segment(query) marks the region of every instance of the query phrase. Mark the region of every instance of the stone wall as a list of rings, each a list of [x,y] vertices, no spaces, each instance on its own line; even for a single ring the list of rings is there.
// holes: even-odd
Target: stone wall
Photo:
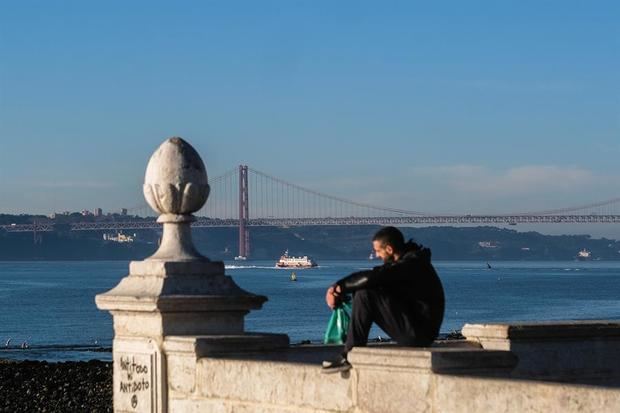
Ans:
[[[320,362],[339,352],[338,346],[302,346],[274,351],[224,351],[220,348],[212,350],[200,344],[201,337],[192,340],[171,337],[164,344],[167,353],[169,370],[168,399],[170,412],[365,412],[369,413],[382,412],[612,412],[620,412],[620,388],[615,368],[604,368],[592,375],[580,377],[573,373],[581,361],[590,362],[593,352],[604,351],[598,358],[608,357],[611,364],[616,364],[617,357],[611,346],[601,346],[601,337],[583,336],[585,330],[600,329],[601,325],[568,322],[555,324],[547,330],[556,337],[563,329],[582,335],[579,348],[584,351],[583,358],[574,353],[569,368],[564,364],[554,365],[553,360],[565,361],[571,348],[556,344],[554,356],[549,353],[553,340],[547,336],[545,353],[548,357],[545,370],[552,374],[537,377],[524,350],[518,355],[508,349],[485,349],[475,337],[468,340],[439,342],[434,347],[422,349],[406,348],[384,345],[353,349],[349,358],[354,367],[350,372],[327,375],[321,373]],[[463,331],[489,332],[508,325],[469,326]],[[519,329],[538,329],[538,324],[521,325]],[[566,333],[564,339],[575,341],[575,334]],[[536,341],[529,350],[536,352]],[[545,340],[539,333],[537,340]]]

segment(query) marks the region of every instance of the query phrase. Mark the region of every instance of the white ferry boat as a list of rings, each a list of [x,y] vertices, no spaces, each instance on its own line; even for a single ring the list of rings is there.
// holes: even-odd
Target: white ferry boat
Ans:
[[[317,266],[316,262],[311,258],[307,256],[299,257],[293,257],[288,255],[288,249],[284,253],[276,263],[276,267],[283,268],[309,268]]]
[[[110,234],[104,233],[103,235],[103,239],[104,241],[108,241],[120,243],[130,243],[135,241],[136,235],[134,232],[133,236],[131,235],[124,234],[120,231],[115,234]]]
[[[591,252],[585,248],[581,249],[576,256],[576,259],[580,261],[585,261],[590,260],[592,259]]]

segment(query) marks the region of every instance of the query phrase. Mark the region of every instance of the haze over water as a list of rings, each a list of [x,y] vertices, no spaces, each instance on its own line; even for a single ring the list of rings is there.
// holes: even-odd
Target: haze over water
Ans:
[[[0,358],[8,358],[61,360],[98,358],[109,359],[110,353],[70,350],[61,346],[101,345],[110,347],[113,335],[111,318],[107,312],[98,311],[94,303],[94,295],[110,290],[128,271],[128,262],[104,261],[100,262],[0,262]],[[528,320],[592,319],[620,319],[620,262],[568,262],[491,262],[492,268],[488,270],[485,262],[434,262],[446,291],[446,313],[441,332],[446,333],[462,328],[464,323]],[[321,341],[330,313],[324,302],[325,289],[333,282],[353,271],[377,265],[378,261],[321,261],[318,268],[296,271],[297,282],[290,281],[291,270],[273,268],[273,261],[248,261],[241,264],[228,262],[226,272],[243,288],[251,292],[268,296],[269,300],[261,310],[251,312],[246,318],[246,330],[288,333],[293,344],[304,340]],[[31,349],[1,349],[9,338],[11,347],[18,347],[26,340]],[[380,330],[373,328],[370,337],[385,336]]]

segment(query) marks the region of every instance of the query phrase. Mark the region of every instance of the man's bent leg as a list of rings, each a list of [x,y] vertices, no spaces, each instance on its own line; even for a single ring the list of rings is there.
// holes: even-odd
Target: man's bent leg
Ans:
[[[410,322],[407,316],[406,305],[380,290],[370,290],[366,289],[356,291],[353,297],[352,312],[343,355],[334,360],[323,362],[323,373],[331,373],[348,370],[352,366],[347,362],[346,354],[355,346],[366,346],[368,339],[368,335],[373,321],[399,344],[407,346],[419,345]]]
[[[414,346],[427,345],[428,340],[424,339],[414,327],[415,320],[412,319],[413,315],[409,306],[409,304],[389,293],[380,290],[376,292],[374,299],[376,309],[375,316],[373,321],[395,341],[398,345],[407,346]]]
[[[355,346],[365,346],[367,343],[369,331],[374,320],[374,316],[376,311],[374,303],[375,300],[373,290],[358,290],[353,294],[352,312],[346,340],[344,352],[347,353]]]
[[[367,290],[358,290],[354,296],[352,314],[345,347],[345,352],[350,351],[353,346],[363,346],[367,345],[368,335],[373,321],[394,340],[400,345],[409,346],[428,345],[427,340],[416,334],[407,304],[382,290]]]

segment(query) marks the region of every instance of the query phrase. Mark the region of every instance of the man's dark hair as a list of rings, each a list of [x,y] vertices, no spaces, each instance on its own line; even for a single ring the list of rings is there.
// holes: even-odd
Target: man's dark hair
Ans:
[[[391,226],[387,226],[389,227],[384,227],[377,231],[373,237],[373,241],[380,241],[381,243],[390,245],[394,250],[398,252],[402,252],[405,248],[405,242],[404,237],[401,231],[395,227]]]

